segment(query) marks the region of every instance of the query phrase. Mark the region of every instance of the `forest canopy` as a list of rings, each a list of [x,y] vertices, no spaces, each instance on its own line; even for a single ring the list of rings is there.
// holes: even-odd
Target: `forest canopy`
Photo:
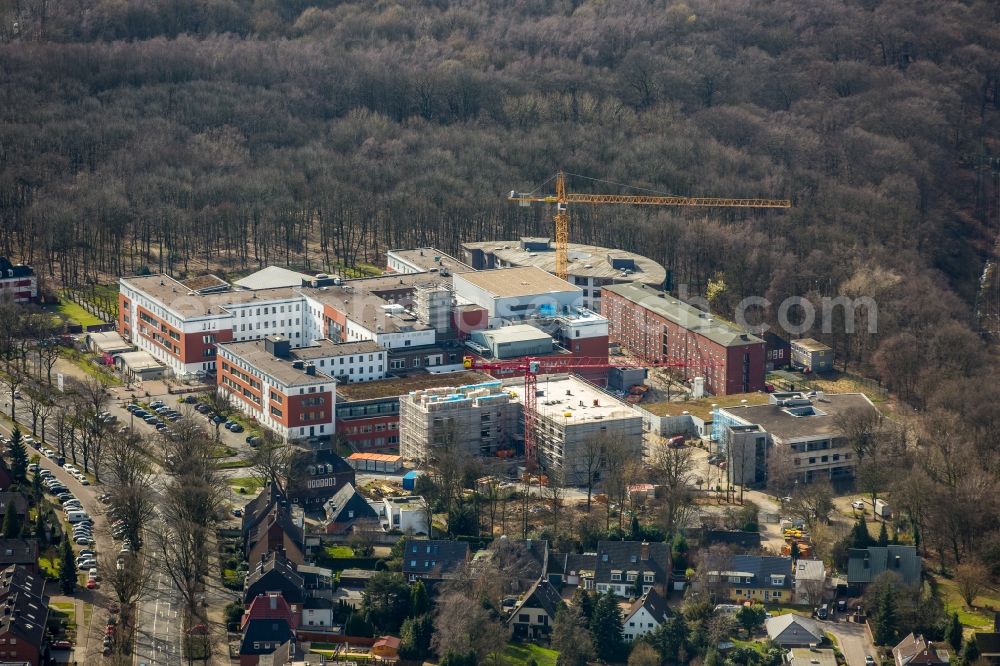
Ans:
[[[549,210],[511,207],[503,193],[534,188],[559,170],[676,194],[791,198],[789,211],[650,209],[580,206],[572,211],[571,239],[639,251],[664,263],[694,293],[703,293],[710,279],[726,287],[712,302],[725,313],[743,296],[864,294],[879,301],[879,334],[839,343],[838,355],[873,370],[886,341],[904,333],[943,353],[969,332],[978,281],[998,217],[996,183],[977,157],[995,148],[1000,104],[1000,5],[985,0],[555,1],[420,0],[343,2],[192,0],[24,0],[4,5],[0,33],[0,253],[32,264],[67,285],[110,280],[146,267],[179,275],[283,263],[323,270],[381,260],[389,248],[427,245],[455,252],[462,241],[550,233]],[[571,188],[607,191],[610,186],[571,178]],[[885,346],[883,363],[903,362]],[[957,319],[958,331],[939,328]]]

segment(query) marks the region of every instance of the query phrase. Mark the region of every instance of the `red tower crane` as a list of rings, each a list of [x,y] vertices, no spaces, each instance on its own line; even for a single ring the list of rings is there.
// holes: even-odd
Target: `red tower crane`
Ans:
[[[467,369],[489,371],[503,371],[509,374],[524,374],[524,433],[526,465],[530,468],[536,463],[537,380],[538,375],[587,369],[670,367],[687,367],[685,363],[677,361],[666,361],[644,362],[620,358],[611,359],[596,357],[526,357],[508,360],[487,360],[465,355],[462,365]],[[714,367],[713,363],[705,367]]]

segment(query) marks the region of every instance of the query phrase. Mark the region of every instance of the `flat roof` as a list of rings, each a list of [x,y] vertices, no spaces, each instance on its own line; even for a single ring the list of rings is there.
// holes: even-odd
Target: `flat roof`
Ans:
[[[766,404],[769,400],[769,394],[762,392],[734,394],[722,396],[713,396],[680,402],[667,401],[646,403],[639,403],[639,407],[657,416],[681,416],[684,411],[704,421],[711,421],[713,404],[722,408],[739,407],[742,400],[747,400],[747,404],[752,405]]]
[[[292,356],[288,358],[279,358],[268,352],[263,340],[219,343],[218,347],[243,361],[287,386],[305,386],[333,381],[330,377],[316,370],[316,375],[306,374],[305,370],[294,368],[292,364],[297,359]]]
[[[423,372],[405,377],[355,383],[337,384],[338,404],[343,401],[356,401],[377,399],[404,395],[416,390],[471,384],[477,384],[494,380],[494,378],[478,372],[462,371],[450,373],[431,373]]]
[[[642,418],[639,412],[620,400],[573,375],[563,374],[537,376],[537,411],[540,416],[562,423],[572,424],[633,418]],[[523,404],[524,377],[503,379],[503,384],[513,393],[515,402]]]
[[[842,434],[837,423],[838,417],[853,409],[876,411],[875,407],[865,395],[860,393],[826,394],[821,399],[817,397],[811,398],[811,408],[817,412],[815,415],[797,416],[792,412],[807,406],[787,407],[772,403],[754,406],[726,408],[729,414],[745,422],[758,425],[773,436],[782,440],[791,440],[818,437],[833,437]]]
[[[336,343],[327,338],[316,340],[311,345],[289,350],[296,359],[309,360],[359,354],[381,352],[385,350],[374,341],[368,340],[353,342]]]
[[[830,351],[831,347],[812,338],[803,338],[790,341],[790,344],[809,352],[815,352]]]
[[[792,648],[788,657],[788,666],[836,666],[837,663],[833,649],[801,648]]]
[[[381,327],[383,332],[426,330],[432,327],[409,314],[393,314],[383,308],[392,302],[410,297],[417,288],[442,286],[450,289],[450,278],[442,277],[436,273],[416,273],[406,274],[399,273],[389,275],[345,281],[340,285],[332,285],[320,287],[304,287],[298,290],[312,299],[345,313],[348,318],[373,331]]]
[[[497,344],[501,344],[522,341],[531,341],[552,340],[552,336],[539,329],[534,326],[527,324],[518,324],[516,325],[506,326],[496,329],[482,330],[483,337]]]
[[[390,249],[389,253],[423,271],[429,271],[443,267],[453,272],[458,271],[471,271],[473,268],[456,258],[435,248],[429,247],[422,248],[400,249]]]
[[[312,276],[278,266],[268,266],[234,282],[235,285],[252,290],[285,287],[299,287],[310,280]]]
[[[664,267],[656,261],[635,253],[616,249],[577,243],[568,243],[568,271],[570,275],[605,279],[621,279],[621,270],[613,267],[608,261],[608,257],[631,259],[634,263],[635,269],[629,274],[627,279],[659,286],[664,283],[666,274]],[[518,266],[533,266],[554,274],[556,267],[554,245],[548,250],[522,250],[521,239],[509,241],[487,241],[463,243],[463,248],[467,250],[479,249],[494,255],[506,263]],[[539,243],[549,241],[545,236],[540,238],[524,238],[525,241]]]
[[[256,290],[231,290],[201,294],[168,275],[159,275],[126,277],[120,278],[120,283],[142,292],[176,314],[186,318],[228,315],[227,306],[254,300],[263,301],[292,299],[298,294],[295,288],[290,287]]]
[[[718,344],[727,347],[733,347],[765,342],[760,338],[740,329],[668,294],[661,296],[663,292],[638,282],[612,285],[603,287],[604,291],[617,294],[630,301]]]
[[[118,355],[122,362],[129,368],[137,371],[161,368],[165,367],[150,354],[144,351],[134,351]]]
[[[454,276],[456,280],[462,279],[496,297],[520,297],[538,294],[566,292],[582,292],[582,289],[537,267],[528,266],[524,267],[505,268],[461,273]]]
[[[347,457],[347,460],[366,460],[382,462],[400,462],[403,458],[399,455],[369,453],[354,453]]]

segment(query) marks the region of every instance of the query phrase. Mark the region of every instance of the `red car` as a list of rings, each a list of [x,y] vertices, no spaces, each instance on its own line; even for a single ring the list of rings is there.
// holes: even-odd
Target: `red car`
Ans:
[[[51,649],[72,649],[72,643],[68,640],[53,641],[55,642],[51,643]]]
[[[98,588],[98,583],[97,581],[93,579],[89,579],[86,584],[86,588],[92,590]]]

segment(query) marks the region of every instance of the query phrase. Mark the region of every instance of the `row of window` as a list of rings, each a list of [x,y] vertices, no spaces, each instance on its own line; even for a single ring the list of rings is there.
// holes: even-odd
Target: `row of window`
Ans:
[[[262,324],[258,322],[255,327],[254,324],[240,324],[240,332],[251,330],[249,331],[273,328],[283,328],[286,326],[286,322],[285,318],[280,320],[271,320],[270,322],[265,320]],[[295,317],[294,325],[300,325],[300,319]],[[290,317],[287,321],[289,326],[293,325]]]
[[[818,458],[816,457],[808,457],[808,464],[816,464],[818,459],[820,463],[826,463],[831,461],[831,456],[825,455]],[[842,454],[832,454],[832,461],[835,462],[840,461],[842,457],[844,460],[851,459],[852,455],[851,453],[846,453]],[[802,458],[797,457],[792,460],[796,466],[801,465]]]
[[[263,308],[259,307],[256,308],[256,316],[260,316],[263,310],[263,315],[284,313],[286,310],[286,306],[281,305],[279,306],[264,306]],[[249,316],[251,308],[242,308],[239,315],[243,318]],[[300,304],[296,303],[294,306],[294,312],[300,312]],[[288,304],[288,313],[292,312],[292,305]]]

